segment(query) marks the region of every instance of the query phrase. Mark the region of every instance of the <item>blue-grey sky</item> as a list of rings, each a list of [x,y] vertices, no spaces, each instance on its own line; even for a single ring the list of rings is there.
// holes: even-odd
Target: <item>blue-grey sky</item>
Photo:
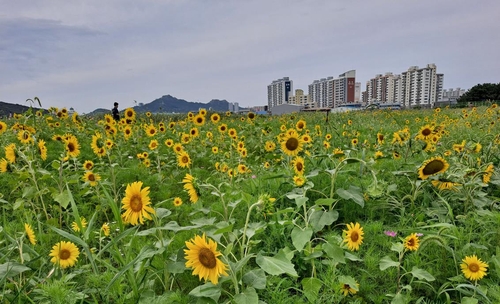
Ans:
[[[410,67],[436,63],[438,73],[444,73],[444,88],[460,87],[467,89],[479,83],[500,82],[500,0],[467,1],[463,0],[376,0],[364,1],[330,0],[89,0],[82,1],[66,0],[0,0],[0,101],[23,104],[27,98],[39,97],[43,106],[72,107],[81,114],[101,107],[112,108],[113,101],[118,101],[121,109],[134,105],[134,100],[146,103],[167,94],[190,101],[207,102],[213,99],[222,99],[248,106],[267,104],[267,87],[273,80],[288,76],[294,81],[294,88],[306,89],[313,80],[337,75],[352,69],[356,70],[356,81],[361,82],[363,90],[367,81],[376,75],[391,72],[399,74]]]

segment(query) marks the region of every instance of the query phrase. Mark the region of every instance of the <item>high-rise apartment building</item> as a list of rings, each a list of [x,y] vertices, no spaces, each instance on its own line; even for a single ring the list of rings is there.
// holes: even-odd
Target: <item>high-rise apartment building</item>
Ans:
[[[334,108],[344,104],[355,102],[355,69],[341,74],[336,78],[332,77],[332,76],[318,80],[314,80],[313,83],[308,86],[309,96],[310,102],[316,104],[317,107],[324,108]]]
[[[429,64],[424,68],[420,68],[416,66],[410,67],[407,71],[403,72],[399,75],[394,75],[391,73],[386,73],[385,75],[379,74],[367,82],[366,87],[366,93],[363,94],[363,102],[370,104],[373,103],[399,103],[404,107],[414,107],[418,106],[425,107],[432,107],[440,98],[443,86],[444,79],[444,75],[436,73],[437,68],[435,64]]]
[[[283,77],[282,79],[274,80],[268,87],[268,105],[269,111],[273,107],[284,104],[287,104],[289,96],[292,95],[293,87],[293,81],[288,78],[290,77]]]

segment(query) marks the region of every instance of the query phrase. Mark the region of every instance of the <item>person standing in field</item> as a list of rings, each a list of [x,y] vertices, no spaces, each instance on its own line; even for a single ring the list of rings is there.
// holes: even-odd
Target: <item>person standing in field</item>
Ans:
[[[114,102],[114,108],[112,110],[112,114],[115,121],[119,121],[120,119],[118,108],[118,102]]]

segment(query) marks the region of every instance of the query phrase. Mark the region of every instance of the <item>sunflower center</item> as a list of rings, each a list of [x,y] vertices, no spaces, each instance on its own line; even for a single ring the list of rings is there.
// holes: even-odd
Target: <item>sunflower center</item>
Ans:
[[[216,267],[216,259],[215,255],[210,249],[206,248],[202,248],[199,252],[199,256],[198,257],[201,264],[207,268],[208,268],[212,269]]]
[[[299,142],[297,138],[296,138],[293,137],[288,139],[285,145],[288,150],[293,151],[297,149],[299,145]]]
[[[71,255],[70,251],[66,249],[62,249],[59,253],[59,258],[62,260],[67,260]]]
[[[296,167],[298,171],[302,171],[303,167],[303,164],[299,162],[299,163],[296,164]]]
[[[183,156],[182,159],[182,163],[188,163],[189,161],[187,156]]]
[[[95,182],[95,176],[93,174],[89,174],[88,179],[88,180],[93,182],[94,180]]]
[[[412,238],[407,241],[407,244],[409,247],[413,247],[415,244],[414,239]]]
[[[440,160],[433,160],[430,162],[424,167],[423,172],[426,175],[431,175],[439,172],[444,169],[444,163]]]
[[[472,272],[478,272],[479,270],[479,265],[475,263],[472,263],[468,265],[469,270]]]
[[[354,242],[358,241],[359,237],[359,236],[358,232],[354,231],[351,234],[351,241]]]
[[[67,146],[69,151],[71,152],[75,151],[75,147],[73,143],[69,142]]]
[[[422,130],[422,135],[427,136],[431,134],[432,133],[430,129],[426,128],[427,129]]]
[[[130,200],[130,207],[134,212],[138,212],[142,210],[142,200],[140,196],[138,195],[133,195]]]

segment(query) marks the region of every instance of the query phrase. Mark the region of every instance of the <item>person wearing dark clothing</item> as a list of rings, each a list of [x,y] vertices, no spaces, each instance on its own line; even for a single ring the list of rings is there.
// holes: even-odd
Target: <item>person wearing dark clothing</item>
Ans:
[[[114,104],[114,108],[112,110],[112,114],[115,121],[116,119],[116,121],[120,120],[120,118],[118,108],[118,102],[115,102]]]

